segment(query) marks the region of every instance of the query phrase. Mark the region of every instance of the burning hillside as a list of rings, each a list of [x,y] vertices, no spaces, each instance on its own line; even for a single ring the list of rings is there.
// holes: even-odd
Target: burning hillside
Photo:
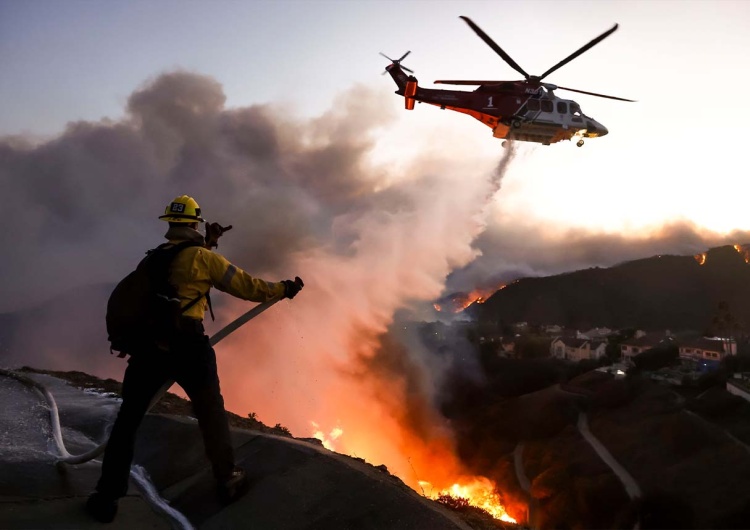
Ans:
[[[731,245],[743,258],[746,263],[750,264],[750,245],[746,244],[745,245],[737,244]],[[704,252],[695,255],[694,257],[697,262],[701,265],[705,265],[708,257],[708,253]]]
[[[743,258],[745,262],[750,264],[750,245],[743,245],[735,244],[733,246],[738,253],[743,256]]]
[[[501,284],[493,287],[483,288],[479,288],[467,293],[456,293],[443,297],[432,305],[437,312],[460,313],[473,304],[482,304],[491,296],[499,290],[503,289],[507,285]]]

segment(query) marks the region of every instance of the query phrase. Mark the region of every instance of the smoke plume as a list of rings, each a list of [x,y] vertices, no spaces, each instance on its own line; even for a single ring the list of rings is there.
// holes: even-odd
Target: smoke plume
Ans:
[[[494,223],[491,202],[516,151],[510,145],[495,169],[476,170],[477,164],[462,164],[456,153],[440,152],[399,165],[371,162],[380,130],[393,123],[389,95],[358,86],[338,96],[334,109],[314,119],[298,119],[273,104],[227,109],[221,85],[207,76],[175,71],[149,81],[130,96],[123,121],[72,122],[58,137],[39,143],[17,138],[0,139],[0,193],[4,198],[5,230],[0,231],[0,244],[7,250],[0,264],[0,311],[16,311],[44,304],[17,332],[11,349],[21,356],[32,350],[57,369],[86,367],[99,375],[121,377],[122,361],[108,356],[102,329],[88,352],[78,338],[91,334],[98,318],[103,329],[103,292],[135,267],[145,250],[158,245],[166,226],[156,218],[175,195],[195,196],[208,220],[235,226],[222,240],[218,251],[252,275],[274,281],[301,275],[307,287],[292,301],[283,301],[228,338],[216,349],[227,408],[240,414],[255,412],[265,423],[282,423],[299,437],[318,431],[327,436],[332,447],[388,466],[412,486],[419,478],[440,486],[455,480],[462,470],[453,453],[451,433],[434,406],[445,370],[472,370],[472,362],[433,356],[408,333],[395,342],[385,337],[399,311],[417,311],[453,287],[472,287],[502,275],[541,274],[612,262],[651,250],[695,246],[703,240],[691,227],[680,226],[635,246],[625,238],[577,233],[550,235],[537,225],[512,221]],[[208,328],[211,333],[249,308],[248,304],[217,295],[218,319]]]
[[[73,308],[90,303],[85,286],[115,283],[135,266],[145,250],[157,245],[166,226],[155,219],[173,197],[186,193],[198,199],[206,218],[236,227],[221,242],[220,252],[255,276],[274,281],[300,274],[307,283],[295,301],[281,303],[225,341],[217,351],[227,407],[241,414],[255,412],[265,422],[281,422],[299,436],[310,435],[314,421],[325,433],[338,428],[337,448],[392,466],[404,476],[413,468],[428,469],[429,454],[436,452],[452,467],[449,434],[430,407],[431,380],[423,359],[412,359],[406,350],[385,360],[381,340],[397,311],[438,297],[451,270],[468,265],[478,254],[471,243],[485,227],[482,210],[493,190],[490,176],[459,174],[447,160],[442,174],[408,166],[408,179],[392,174],[393,169],[368,162],[379,129],[393,120],[379,94],[358,86],[338,97],[335,108],[314,120],[298,120],[270,104],[228,110],[220,84],[208,77],[177,71],[155,78],[129,96],[125,120],[71,123],[59,137],[36,144],[13,138],[0,142],[0,189],[6,198],[6,225],[0,243],[13,250],[0,265],[3,279],[3,310],[24,309],[57,296],[44,312],[36,312],[15,339],[14,352],[31,347],[45,353],[55,368],[88,366],[116,376],[122,361],[106,357],[103,339],[101,352],[61,354],[61,343],[71,340],[68,325],[54,325]],[[248,304],[219,296],[217,329],[248,308]],[[77,327],[89,334],[92,320],[82,317]]]

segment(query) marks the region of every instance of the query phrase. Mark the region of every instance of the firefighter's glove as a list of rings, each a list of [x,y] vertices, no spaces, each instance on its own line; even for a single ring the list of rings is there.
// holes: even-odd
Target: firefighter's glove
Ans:
[[[232,225],[226,227],[222,227],[219,223],[206,223],[205,247],[209,249],[218,247],[218,240],[223,234],[225,232],[231,229]]]
[[[294,280],[285,280],[281,282],[285,287],[284,297],[291,299],[295,297],[304,286],[302,279],[296,276]]]

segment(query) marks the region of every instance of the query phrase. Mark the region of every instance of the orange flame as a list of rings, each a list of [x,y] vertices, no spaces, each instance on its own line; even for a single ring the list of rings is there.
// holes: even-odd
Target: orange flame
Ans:
[[[312,437],[320,440],[324,447],[329,450],[336,451],[334,442],[345,433],[342,428],[338,426],[333,428],[327,435],[314,420],[309,423],[312,425],[313,429]]]
[[[750,245],[745,245],[745,246],[737,244],[734,245],[735,250],[743,256],[745,263],[750,263],[750,248],[746,248],[746,247],[750,247]]]
[[[451,311],[454,313],[459,313],[463,311],[468,307],[475,303],[480,304],[485,303],[487,299],[499,290],[503,289],[507,284],[500,284],[499,286],[486,288],[477,288],[467,294],[459,294],[454,296],[451,300]],[[437,311],[441,312],[444,308],[442,304],[434,303],[433,306]]]
[[[696,254],[694,257],[696,261],[697,261],[699,265],[704,265],[706,261],[706,253],[699,253],[701,254]]]
[[[406,484],[419,493],[433,500],[438,500],[441,495],[447,495],[465,500],[470,505],[484,510],[496,519],[513,523],[518,523],[508,512],[502,503],[495,484],[484,476],[467,476],[454,455],[452,444],[446,437],[435,436],[427,444],[411,433],[401,431],[400,436],[407,447],[406,451],[414,457],[408,459],[408,469],[396,467],[388,470],[401,478]],[[369,433],[365,433],[365,438],[347,440],[342,427],[338,426],[326,433],[317,422],[311,421],[313,429],[313,437],[318,438],[327,449],[354,456],[368,455],[370,448],[367,444],[374,441]],[[429,472],[430,481],[413,479],[418,473]],[[357,444],[357,450],[352,450],[352,443]],[[381,425],[381,429],[387,426]]]
[[[424,481],[420,481],[419,484],[425,495],[433,499],[437,499],[442,495],[449,495],[455,498],[465,499],[471,505],[483,509],[496,519],[507,522],[514,523],[518,522],[506,512],[505,508],[500,502],[499,496],[495,491],[494,483],[484,477],[475,477],[462,484],[460,483],[455,483],[448,488],[436,492],[431,483]]]

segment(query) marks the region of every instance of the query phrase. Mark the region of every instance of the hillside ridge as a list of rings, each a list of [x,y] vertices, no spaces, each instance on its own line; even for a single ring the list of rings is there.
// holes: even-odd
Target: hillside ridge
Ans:
[[[519,279],[497,291],[482,304],[473,304],[468,310],[471,316],[484,323],[510,323],[523,321],[536,324],[556,324],[571,328],[585,329],[593,327],[688,330],[702,330],[709,326],[720,302],[726,303],[739,325],[750,330],[750,310],[745,302],[750,296],[750,245],[726,246],[711,248],[703,254],[685,256],[673,255],[659,255],[621,263],[607,268],[594,267],[545,277],[533,277]]]

